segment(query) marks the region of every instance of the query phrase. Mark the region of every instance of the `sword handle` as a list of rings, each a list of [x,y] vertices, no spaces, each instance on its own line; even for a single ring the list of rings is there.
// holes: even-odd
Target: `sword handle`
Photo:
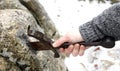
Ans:
[[[64,49],[68,48],[69,45],[80,44],[80,45],[91,46],[99,46],[99,45],[104,47],[105,48],[113,48],[115,45],[115,39],[112,37],[107,37],[109,36],[105,37],[102,39],[96,41],[90,42],[86,42],[82,41],[84,42],[80,42],[72,43],[66,42],[59,46],[57,49],[64,48]]]

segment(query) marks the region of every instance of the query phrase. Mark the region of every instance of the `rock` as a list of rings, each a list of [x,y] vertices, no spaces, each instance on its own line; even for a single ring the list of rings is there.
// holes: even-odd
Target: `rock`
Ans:
[[[1,30],[0,35],[1,33],[0,38],[1,36],[0,43],[1,43],[0,46],[0,54],[5,60],[6,58],[6,63],[7,63],[5,67],[5,70],[8,71],[12,71],[11,69],[13,63],[14,66],[15,65],[18,69],[19,67],[20,71],[30,71],[30,70],[32,71],[37,70],[37,71],[41,70],[40,65],[38,68],[36,65],[36,61],[39,60],[35,57],[33,57],[29,50],[25,47],[28,47],[24,44],[26,44],[27,36],[26,32],[27,28],[28,25],[31,24],[35,23],[35,22],[34,18],[30,15],[31,14],[24,11],[15,9],[10,10],[12,9],[7,9],[5,10],[1,10],[0,13],[0,29],[1,27],[0,32]],[[21,62],[24,62],[22,65]],[[11,63],[12,63],[12,64],[8,64]]]
[[[63,61],[64,60],[63,57],[56,59],[53,57],[53,53],[50,51],[37,51],[35,54],[26,44],[28,40],[29,42],[29,36],[27,34],[28,25],[31,25],[33,30],[37,30],[46,33],[45,28],[39,26],[34,17],[29,11],[28,9],[21,4],[20,4],[18,0],[0,0],[0,34],[0,67],[0,71],[66,71],[66,68]],[[57,32],[57,31],[54,26],[54,24],[50,25],[55,29],[53,30]],[[58,33],[57,35],[53,35],[56,37],[58,37]],[[55,33],[51,31],[51,34]],[[49,34],[50,33],[47,33],[47,37]],[[42,25],[44,25],[43,23]],[[46,26],[47,28],[47,25]],[[52,38],[52,35],[51,36]]]

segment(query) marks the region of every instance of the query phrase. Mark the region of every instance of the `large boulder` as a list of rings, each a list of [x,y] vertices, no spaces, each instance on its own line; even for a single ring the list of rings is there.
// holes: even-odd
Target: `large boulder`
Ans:
[[[27,30],[29,25],[31,25],[33,30],[37,30],[44,33],[48,36],[53,39],[58,39],[56,38],[60,36],[59,35],[53,23],[52,25],[40,24],[46,27],[49,25],[50,28],[46,30],[46,28],[40,26],[31,12],[23,5],[17,0],[0,0],[0,35],[0,71],[66,71],[66,68],[64,64],[64,57],[58,58],[54,58],[53,53],[54,52],[48,51],[40,51],[34,52],[28,48],[31,48],[25,44],[29,41],[29,36],[27,34]],[[50,33],[45,33],[48,32]],[[53,34],[55,35],[50,35]],[[50,21],[49,23],[51,23]],[[56,35],[55,33],[56,31]],[[55,29],[52,29],[53,28]]]

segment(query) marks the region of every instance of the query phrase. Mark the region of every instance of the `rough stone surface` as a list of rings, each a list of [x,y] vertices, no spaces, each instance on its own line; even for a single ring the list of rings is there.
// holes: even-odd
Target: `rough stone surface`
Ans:
[[[32,52],[26,44],[28,40],[29,42],[29,37],[27,35],[27,31],[28,25],[31,25],[33,30],[37,30],[42,31],[45,29],[38,26],[36,21],[29,11],[23,6],[20,4],[18,0],[0,0],[0,33],[0,71],[64,71],[66,70],[66,66],[65,68],[62,57],[57,59],[56,60],[53,56],[53,53],[50,51],[44,51],[36,52],[36,55],[33,51]],[[46,30],[45,32],[47,32]],[[51,32],[52,34],[52,31]]]
[[[1,33],[0,38],[0,53],[1,59],[5,61],[5,63],[3,64],[5,68],[2,69],[6,71],[11,71],[15,68],[16,71],[18,70],[23,71],[37,70],[40,70],[40,67],[37,67],[35,61],[37,61],[37,58],[34,57],[34,59],[30,53],[30,51],[26,48],[25,43],[26,45],[27,35],[26,36],[27,27],[30,23],[31,24],[35,23],[35,21],[30,14],[21,10],[14,9],[10,10],[12,9],[7,9],[5,10],[1,10],[0,13],[0,35]],[[13,68],[12,67],[11,69],[12,65],[14,65]]]

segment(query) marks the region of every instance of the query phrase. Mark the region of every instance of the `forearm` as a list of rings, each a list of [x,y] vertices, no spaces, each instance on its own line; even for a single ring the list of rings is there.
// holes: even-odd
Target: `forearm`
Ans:
[[[83,38],[86,42],[91,41],[92,41],[103,38],[105,36],[111,36],[115,38],[117,40],[119,40],[120,38],[120,3],[115,5],[114,5],[111,7],[107,9],[102,13],[96,17],[92,20],[86,23],[79,27],[80,34],[81,34]]]

